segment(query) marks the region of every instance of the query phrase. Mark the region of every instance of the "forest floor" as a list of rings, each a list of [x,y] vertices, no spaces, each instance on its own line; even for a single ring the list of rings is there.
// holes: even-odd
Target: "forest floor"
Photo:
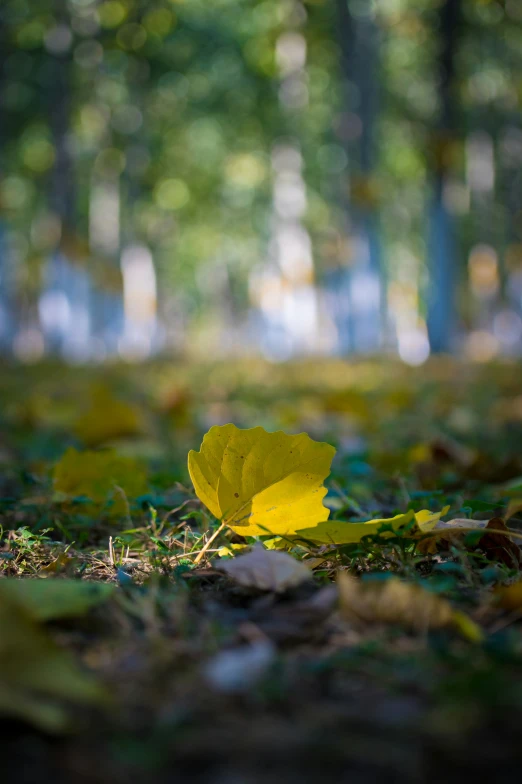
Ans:
[[[218,784],[301,782],[453,782],[469,775],[476,780],[517,781],[522,760],[522,537],[522,366],[512,361],[466,366],[452,359],[437,359],[416,370],[387,360],[300,362],[282,366],[253,361],[195,366],[183,362],[73,369],[51,364],[9,368],[0,382],[0,722],[1,768],[5,782],[100,784],[184,781]],[[428,510],[453,523],[436,536],[413,536],[411,531],[383,531],[351,543],[280,542],[277,550],[310,567],[312,578],[292,587],[269,590],[224,572],[222,565],[241,558],[255,542],[227,529],[202,553],[218,524],[195,495],[187,468],[187,455],[212,425],[228,424],[307,434],[336,448],[326,499],[333,520],[357,522]],[[70,448],[89,453],[86,462],[67,463],[67,483],[57,466]],[[347,574],[361,592],[356,607],[349,605]]]

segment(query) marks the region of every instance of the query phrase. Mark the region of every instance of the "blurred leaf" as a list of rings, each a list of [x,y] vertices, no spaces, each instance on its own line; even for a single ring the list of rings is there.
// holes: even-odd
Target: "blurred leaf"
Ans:
[[[352,577],[345,572],[339,572],[337,576],[341,613],[348,620],[357,622],[399,625],[418,632],[451,627],[457,628],[464,636],[473,641],[479,641],[482,637],[482,632],[472,621],[461,613],[456,613],[448,601],[418,586],[406,583],[394,577],[384,581],[362,582]]]
[[[515,500],[520,498],[522,491],[522,477],[519,476],[511,480],[504,484],[503,489],[503,493],[506,495],[515,497]]]
[[[328,475],[335,450],[328,444],[315,442],[305,434],[291,436],[281,432],[269,433],[260,427],[241,431],[234,424],[212,427],[203,440],[200,452],[190,451],[188,461],[189,472],[197,494],[214,516],[243,536],[254,536],[266,534],[292,534],[302,526],[318,523],[328,518],[329,510],[321,503],[327,491],[322,483]]]
[[[85,496],[93,502],[94,511],[99,510],[111,501],[106,511],[113,516],[124,515],[127,511],[128,500],[132,500],[143,494],[147,490],[146,469],[139,460],[118,455],[114,450],[78,452],[75,448],[69,448],[54,468],[54,490],[70,501]]]
[[[496,540],[492,539],[489,540],[491,547],[502,548],[502,542],[509,548],[513,544],[512,556],[517,557],[518,546],[512,542],[517,538],[517,532],[508,529],[502,518],[492,518],[491,524],[484,520],[473,520],[466,518],[456,518],[446,522],[440,520],[429,530],[435,535],[426,537],[419,542],[418,547],[419,551],[426,554],[435,554],[439,548],[447,548],[450,542],[460,541],[466,537],[469,533],[484,532],[489,528],[494,529],[488,536],[494,536],[500,532],[500,539]],[[484,535],[480,539],[481,549],[484,541]],[[502,536],[505,529],[506,537]]]
[[[24,720],[48,732],[60,732],[68,729],[73,720],[72,705],[95,705],[103,703],[106,695],[101,686],[89,675],[81,671],[69,653],[60,649],[24,606],[6,595],[0,594],[0,627],[2,631],[0,638],[0,714]]]
[[[267,591],[282,592],[312,578],[310,570],[301,562],[284,552],[266,550],[262,545],[256,545],[250,553],[227,561],[216,566],[244,587],[252,587]]]
[[[227,546],[222,546],[218,552],[218,556],[221,557],[233,556],[245,549],[248,550],[250,545],[237,543],[232,543]]]
[[[484,552],[486,556],[489,560],[496,561],[503,563],[509,568],[518,568],[522,562],[521,551],[519,546],[509,538],[509,530],[502,518],[492,518],[488,523],[485,529],[486,533],[481,539],[479,545],[480,550]]]
[[[139,434],[142,430],[141,418],[137,409],[129,404],[115,398],[109,388],[99,384],[93,392],[91,408],[77,420],[74,429],[77,436],[88,446],[96,446],[118,438]]]
[[[493,600],[495,605],[503,609],[515,612],[522,610],[522,580],[518,580],[518,581],[508,586],[500,586],[496,588],[493,594]]]
[[[422,510],[415,513],[415,519],[418,526],[422,533],[430,532],[439,522],[441,518],[446,515],[449,510],[450,506],[446,505],[439,513],[433,513],[428,510]]]
[[[57,574],[66,571],[76,564],[76,559],[71,556],[68,552],[63,552],[49,564],[43,567],[39,571],[39,575],[44,575]]]
[[[46,621],[81,616],[93,607],[107,600],[115,590],[115,584],[68,579],[22,579],[8,578],[0,581],[0,604],[4,601],[11,601],[22,607],[27,614],[40,621]]]

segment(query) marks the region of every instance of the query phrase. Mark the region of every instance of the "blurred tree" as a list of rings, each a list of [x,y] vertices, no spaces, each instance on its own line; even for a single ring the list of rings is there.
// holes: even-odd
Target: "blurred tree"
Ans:
[[[450,180],[449,176],[455,168],[455,157],[459,151],[459,127],[456,58],[462,23],[461,12],[461,0],[442,0],[437,16],[436,27],[438,39],[438,68],[437,79],[439,100],[438,121],[432,140],[432,194],[429,212],[429,246],[430,270],[428,328],[431,349],[435,352],[451,350],[456,328],[455,307],[455,285],[458,273],[458,256],[454,220],[448,205]]]
[[[348,316],[350,348],[355,351],[376,350],[382,341],[382,306],[385,301],[385,283],[381,261],[380,233],[378,215],[379,198],[377,144],[376,136],[379,107],[380,75],[379,62],[380,58],[379,29],[372,12],[372,4],[350,4],[345,0],[338,0],[338,31],[341,50],[341,77],[343,81],[345,101],[340,132],[345,142],[350,169],[349,195],[346,199],[350,252]]]
[[[17,291],[15,308],[28,330],[60,301],[48,297],[42,312],[41,294],[60,293],[53,281],[65,274],[67,309],[74,300],[73,289],[89,300],[91,338],[116,350],[124,319],[122,255],[137,248],[153,259],[160,304],[172,328],[168,339],[182,342],[188,324],[200,318],[208,323],[202,342],[210,340],[217,322],[245,325],[258,270],[271,262],[278,188],[285,179],[287,198],[303,201],[299,229],[304,257],[302,287],[317,286],[315,301],[326,304],[338,335],[323,344],[346,351],[396,345],[409,362],[426,356],[426,321],[433,350],[448,350],[460,322],[470,329],[488,330],[500,306],[494,285],[486,301],[475,293],[478,277],[487,267],[505,286],[506,302],[519,313],[522,293],[519,177],[522,15],[515,0],[212,0],[4,0],[0,6],[1,68],[0,189],[1,275]],[[276,169],[274,151],[287,145],[299,153],[299,183]],[[271,306],[290,301],[286,281]],[[50,259],[59,257],[68,263],[50,274]],[[489,257],[471,254],[479,244],[489,246]]]

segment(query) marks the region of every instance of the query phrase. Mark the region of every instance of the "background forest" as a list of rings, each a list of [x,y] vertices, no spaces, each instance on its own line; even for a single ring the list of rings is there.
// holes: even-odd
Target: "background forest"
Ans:
[[[136,0],[3,0],[0,16],[0,345],[24,362],[52,352],[76,361],[116,356],[140,358],[159,351],[225,354],[257,351],[280,360],[305,353],[397,352],[408,363],[421,364],[432,351],[456,350],[477,361],[500,354],[519,354],[522,344],[522,120],[522,5],[516,0]]]

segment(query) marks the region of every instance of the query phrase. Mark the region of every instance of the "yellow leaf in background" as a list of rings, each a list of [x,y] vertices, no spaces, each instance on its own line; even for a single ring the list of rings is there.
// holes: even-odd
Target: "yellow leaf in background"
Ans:
[[[263,541],[263,545],[266,549],[271,550],[279,550],[283,551],[291,549],[294,543],[292,539],[288,539],[281,537],[275,537]]]
[[[42,621],[55,620],[81,616],[93,607],[107,600],[115,590],[115,584],[69,579],[27,579],[7,578],[0,581],[0,605],[5,601],[14,602],[32,617],[37,620]]]
[[[188,468],[197,495],[214,516],[243,536],[254,536],[266,534],[292,534],[302,527],[314,525],[327,519],[330,511],[321,503],[327,491],[322,482],[328,476],[335,449],[330,444],[315,442],[307,434],[289,435],[282,432],[269,433],[260,427],[242,430],[231,424],[211,428],[204,438],[199,452],[190,451],[188,461]]]
[[[117,516],[126,514],[128,502],[147,491],[146,469],[139,460],[118,455],[114,450],[78,452],[75,448],[69,448],[56,465],[54,471],[54,490],[69,500],[83,496],[89,498],[98,511],[107,506],[104,510],[111,515]],[[94,507],[83,506],[86,511],[92,512]]]
[[[59,555],[50,563],[46,566],[39,568],[39,576],[46,576],[63,572],[77,563],[77,559],[73,557],[67,552],[64,552]]]
[[[294,537],[300,538],[319,543],[332,544],[346,544],[357,543],[365,536],[378,534],[380,529],[384,526],[390,526],[394,531],[398,531],[413,520],[414,516],[413,510],[390,518],[376,519],[361,523],[334,520],[323,522],[316,526],[304,529],[299,529]],[[383,536],[393,535],[392,531],[384,531]]]
[[[106,698],[104,690],[93,678],[78,667],[70,654],[58,647],[45,630],[24,607],[6,596],[0,596],[0,714],[22,719],[48,732],[60,732],[67,729],[73,720],[72,706],[102,704]]]
[[[323,399],[324,410],[329,413],[342,414],[365,422],[370,420],[372,416],[372,412],[366,395],[355,390],[347,389],[341,391],[333,392],[325,395]]]
[[[522,608],[522,580],[520,580],[508,586],[500,586],[495,589],[493,596],[494,602],[497,607],[514,612],[519,612]]]
[[[408,584],[395,577],[383,581],[363,582],[352,577],[345,572],[338,572],[337,580],[341,613],[347,619],[353,622],[384,624],[395,624],[417,632],[452,627],[474,642],[482,639],[482,633],[479,627],[469,618],[460,612],[455,612],[448,601],[416,585]]]
[[[143,430],[139,412],[134,406],[115,398],[107,387],[100,385],[93,390],[91,408],[77,420],[74,429],[75,434],[88,446],[96,446],[115,439],[139,434]]]
[[[225,572],[233,579],[244,587],[252,587],[267,591],[282,592],[303,582],[312,579],[312,575],[309,569],[301,562],[284,552],[266,550],[262,545],[257,545],[249,553],[216,565],[218,569]]]
[[[219,549],[217,554],[220,558],[233,556],[242,551],[243,550],[249,550],[249,544],[231,543],[231,544],[223,546]]]
[[[430,461],[432,454],[431,446],[426,443],[419,443],[409,449],[407,453],[408,459],[413,464],[417,463],[421,463]]]

